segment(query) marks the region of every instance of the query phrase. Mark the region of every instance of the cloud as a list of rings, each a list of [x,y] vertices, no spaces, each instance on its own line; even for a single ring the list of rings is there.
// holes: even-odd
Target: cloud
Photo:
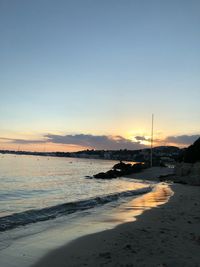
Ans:
[[[140,141],[133,142],[133,141],[125,138],[121,136],[114,136],[98,135],[84,134],[66,135],[62,135],[48,134],[43,136],[44,139],[38,140],[15,139],[4,138],[0,138],[1,139],[6,140],[12,143],[17,144],[44,144],[48,142],[55,143],[53,144],[74,145],[79,146],[87,148],[100,150],[102,149],[107,150],[130,149],[132,150],[145,148],[145,145],[141,144]]]
[[[168,136],[164,141],[171,143],[173,143],[179,145],[189,145],[195,142],[200,136],[200,135],[181,135],[177,136]]]
[[[169,136],[163,139],[154,138],[154,144],[156,144],[158,146],[162,143],[174,144],[178,146],[187,146],[195,142],[200,136],[200,135],[181,135],[177,136]],[[147,138],[144,136],[135,136],[135,139],[138,141],[145,141],[150,142],[151,140],[151,138]]]
[[[144,136],[135,136],[135,139],[138,141],[145,141],[150,142],[151,140],[151,138],[147,138]]]
[[[45,143],[48,141],[44,140],[32,140],[20,139],[16,139],[8,138],[0,137],[0,140],[7,141],[12,142],[10,143],[21,144],[35,144],[42,143],[40,144]]]
[[[64,145],[73,145],[79,147],[91,149],[102,150],[113,150],[126,149],[135,150],[149,147],[141,143],[144,141],[150,142],[150,138],[143,136],[135,136],[135,141],[125,138],[121,136],[94,135],[90,134],[81,134],[67,135],[45,134],[42,139],[36,140],[17,139],[3,138],[0,137],[1,141],[6,141],[15,144],[29,145],[32,144],[41,144],[50,143]],[[182,135],[178,136],[169,136],[162,140],[160,139],[154,139],[154,145],[158,146],[162,143],[171,144],[179,146],[187,146],[191,144],[198,139],[200,135]]]
[[[138,141],[139,142],[134,142],[121,136],[113,136],[99,135],[81,134],[71,135],[67,135],[61,136],[63,135],[57,135],[49,134],[44,136],[49,140],[49,142],[55,143],[79,145],[80,146],[87,147],[95,149],[108,149],[112,150],[123,149],[140,149],[146,147],[143,145]]]

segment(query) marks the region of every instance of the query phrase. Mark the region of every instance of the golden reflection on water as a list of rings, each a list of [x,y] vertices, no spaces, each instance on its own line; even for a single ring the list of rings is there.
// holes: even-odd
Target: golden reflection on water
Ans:
[[[121,204],[113,214],[106,219],[106,222],[121,223],[126,222],[135,221],[137,216],[141,215],[143,212],[152,208],[158,207],[158,206],[168,202],[169,198],[173,195],[173,192],[167,184],[158,184],[152,191],[139,197],[137,197],[130,201],[126,203]]]

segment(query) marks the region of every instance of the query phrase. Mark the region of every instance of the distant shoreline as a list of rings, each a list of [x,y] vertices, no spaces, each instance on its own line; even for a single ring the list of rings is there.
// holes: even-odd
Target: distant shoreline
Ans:
[[[5,154],[7,155],[32,156],[50,157],[61,158],[69,158],[80,159],[97,160],[117,161],[120,161],[120,159],[111,159],[105,158],[87,157],[67,155],[62,155],[62,152],[29,152],[24,151],[20,152],[12,151],[4,152],[0,151],[0,154],[5,155]],[[128,160],[129,159],[125,160],[122,161],[126,162],[139,163],[143,163],[142,161],[138,161],[138,162],[132,160]],[[65,154],[71,153],[69,152],[63,152]]]
[[[0,149],[0,154],[4,154],[25,155],[39,156],[54,157],[63,157],[80,158],[95,159],[110,160],[123,161],[136,162],[140,163],[143,162],[147,163],[150,162],[150,148],[144,148],[146,149],[134,150],[129,150],[125,149],[117,150],[85,150],[74,152],[39,152],[27,151],[5,150]],[[153,163],[158,166],[161,162],[168,163],[174,163],[178,158],[182,152],[180,148],[172,146],[162,146],[158,147],[153,147]]]

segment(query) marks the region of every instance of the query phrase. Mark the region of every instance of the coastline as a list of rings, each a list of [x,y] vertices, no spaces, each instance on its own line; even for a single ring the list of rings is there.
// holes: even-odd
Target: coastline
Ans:
[[[196,267],[200,267],[200,257],[199,253],[200,245],[200,218],[199,214],[200,210],[200,187],[194,186],[176,184],[170,186],[175,193],[166,204],[146,211],[133,222],[124,223],[112,229],[82,237],[66,245],[49,253],[37,263],[32,266],[36,267],[57,266],[61,267],[80,266],[143,266],[156,266],[169,267],[178,266],[182,267],[186,266]]]
[[[114,201],[102,206],[98,206],[89,210],[77,212],[68,216],[64,216],[56,219],[32,224],[24,226],[8,231],[2,232],[0,242],[0,265],[4,267],[26,267],[31,266],[48,253],[66,244],[83,236],[86,236],[90,234],[100,232],[105,230],[112,229],[117,226],[126,222],[131,222],[136,220],[136,217],[143,213],[144,211],[165,203],[171,195],[171,191],[167,185],[160,183],[156,183],[148,181],[149,185],[154,187],[154,189],[148,193],[145,194],[132,196]],[[144,179],[148,177],[150,173],[142,175]],[[134,179],[133,182],[142,182]],[[152,173],[155,171],[153,168]]]

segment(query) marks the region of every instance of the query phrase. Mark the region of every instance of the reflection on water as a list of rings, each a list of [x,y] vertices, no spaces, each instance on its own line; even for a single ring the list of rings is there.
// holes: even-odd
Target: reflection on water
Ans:
[[[126,179],[103,180],[89,179],[85,179],[84,176],[91,176],[96,173],[109,170],[117,162],[115,161],[88,159],[45,157],[14,155],[5,155],[0,161],[0,217],[2,217],[32,209],[39,209],[52,206],[63,203],[72,202],[109,194],[130,190],[138,189],[147,186],[140,183],[133,183],[132,180]]]
[[[145,211],[163,204],[166,203],[173,194],[173,192],[168,185],[163,183],[164,184],[159,184],[155,186],[154,190],[149,193],[143,195],[139,197],[135,198],[128,202],[121,204],[118,208],[113,210],[113,212],[109,212],[109,214],[105,213],[104,218],[103,218],[105,222],[115,223],[120,224],[118,223],[128,222],[136,220],[136,217],[140,215]]]

